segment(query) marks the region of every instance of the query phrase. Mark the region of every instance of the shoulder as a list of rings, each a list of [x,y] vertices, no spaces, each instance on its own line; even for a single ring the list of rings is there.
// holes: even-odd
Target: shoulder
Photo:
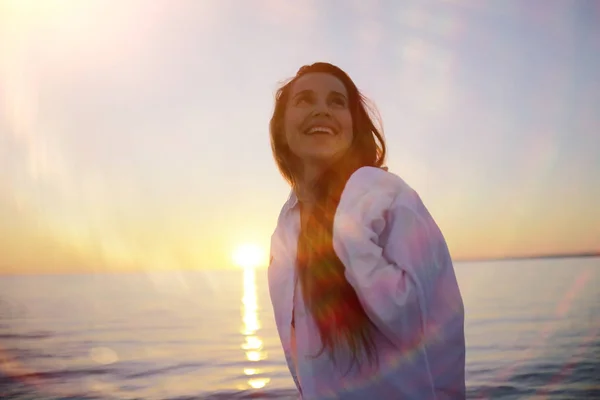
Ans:
[[[362,167],[355,171],[348,180],[342,194],[342,202],[349,204],[353,204],[363,201],[381,203],[386,203],[389,205],[394,202],[399,202],[411,208],[417,206],[420,201],[419,197],[415,190],[398,175],[381,168],[371,167]]]
[[[290,190],[290,192],[286,200],[283,204],[279,212],[277,220],[277,225],[279,225],[282,221],[282,220],[286,215],[289,212],[294,208],[297,202],[297,199],[295,195],[293,190]]]
[[[287,199],[283,204],[280,210],[276,220],[276,224],[272,232],[271,239],[271,245],[272,247],[282,240],[281,235],[287,230],[291,229],[293,221],[289,218],[290,214],[293,210],[297,202],[297,199],[292,189]]]

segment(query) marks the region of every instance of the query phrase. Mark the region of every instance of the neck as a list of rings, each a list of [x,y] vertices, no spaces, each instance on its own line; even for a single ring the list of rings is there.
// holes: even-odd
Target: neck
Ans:
[[[325,166],[312,163],[304,163],[302,171],[302,177],[297,186],[295,190],[296,191],[296,195],[300,201],[305,202],[315,202],[315,194],[313,190],[313,186],[323,171]]]
[[[316,181],[323,171],[325,166],[311,163],[305,163],[303,168],[302,179],[301,185],[305,187],[311,187]]]

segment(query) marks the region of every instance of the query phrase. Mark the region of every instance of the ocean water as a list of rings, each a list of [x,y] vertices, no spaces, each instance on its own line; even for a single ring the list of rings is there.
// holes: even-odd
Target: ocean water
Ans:
[[[146,272],[131,274],[34,276],[0,277],[0,398],[31,399],[81,398],[98,399],[292,399],[297,397],[283,357],[270,307],[265,270],[171,272]],[[476,399],[600,399],[600,257],[457,263],[456,269],[466,308],[468,398]]]

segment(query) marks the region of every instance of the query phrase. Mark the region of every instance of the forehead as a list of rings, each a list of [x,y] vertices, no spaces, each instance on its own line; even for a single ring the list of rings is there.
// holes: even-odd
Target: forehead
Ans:
[[[341,93],[347,96],[347,91],[341,80],[331,74],[318,72],[320,73],[308,73],[297,79],[292,86],[291,91],[292,95],[299,92],[307,90],[318,92],[328,93],[333,91]]]

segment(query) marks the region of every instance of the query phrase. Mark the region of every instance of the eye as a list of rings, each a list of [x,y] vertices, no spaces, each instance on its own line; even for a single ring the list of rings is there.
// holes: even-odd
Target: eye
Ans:
[[[310,101],[311,99],[309,94],[307,93],[302,93],[295,98],[294,103],[296,105],[300,105],[304,103],[310,103]]]
[[[344,107],[346,106],[346,101],[343,97],[339,96],[337,96],[332,99],[332,103],[337,106]]]

